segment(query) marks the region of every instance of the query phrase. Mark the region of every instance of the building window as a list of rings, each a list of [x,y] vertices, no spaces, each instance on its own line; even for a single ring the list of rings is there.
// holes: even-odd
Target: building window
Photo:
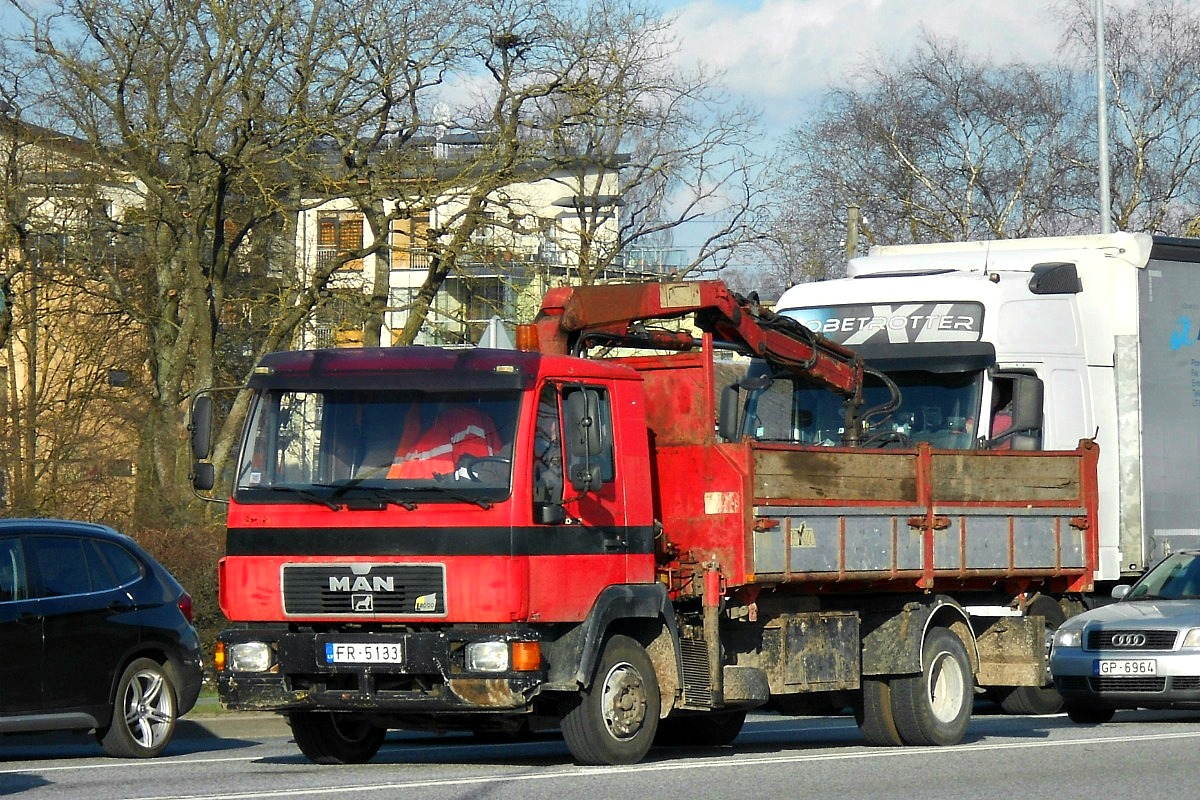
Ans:
[[[323,271],[335,269],[348,270],[361,270],[363,265],[362,258],[351,259],[339,264],[348,253],[362,249],[364,242],[363,234],[364,224],[362,214],[325,215],[318,219],[318,267]]]
[[[427,270],[429,266],[429,252],[428,248],[429,230],[428,215],[417,217],[406,217],[392,221],[391,253],[393,269]]]

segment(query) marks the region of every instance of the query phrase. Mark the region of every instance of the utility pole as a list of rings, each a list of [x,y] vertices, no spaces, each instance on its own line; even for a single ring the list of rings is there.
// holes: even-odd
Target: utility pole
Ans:
[[[1106,62],[1105,47],[1104,24],[1105,11],[1104,0],[1095,0],[1095,10],[1097,65],[1097,103],[1098,123],[1097,127],[1099,172],[1099,198],[1100,232],[1106,234],[1112,232],[1108,139]]]

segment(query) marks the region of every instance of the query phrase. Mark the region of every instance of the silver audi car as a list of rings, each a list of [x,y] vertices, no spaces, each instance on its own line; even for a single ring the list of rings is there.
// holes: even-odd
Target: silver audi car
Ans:
[[[1117,586],[1112,595],[1119,601],[1067,619],[1055,633],[1050,666],[1054,681],[1070,718],[1077,723],[1101,723],[1110,720],[1116,710],[1140,708],[1157,709],[1179,708],[1200,709],[1200,550],[1182,550],[1165,557],[1132,586]]]

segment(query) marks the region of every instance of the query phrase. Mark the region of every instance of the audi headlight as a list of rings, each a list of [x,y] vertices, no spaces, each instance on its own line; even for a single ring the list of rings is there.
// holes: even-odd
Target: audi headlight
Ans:
[[[1060,628],[1056,632],[1054,638],[1054,646],[1064,648],[1080,648],[1082,643],[1082,629],[1075,628],[1071,629]]]
[[[509,648],[507,642],[496,641],[474,642],[466,647],[465,668],[470,671],[493,672],[503,672],[509,670]]]
[[[263,642],[251,641],[225,645],[226,665],[229,670],[235,672],[269,672],[275,665],[274,653],[270,644]]]
[[[1194,628],[1187,631],[1183,639],[1181,646],[1183,648],[1200,648],[1200,628]]]

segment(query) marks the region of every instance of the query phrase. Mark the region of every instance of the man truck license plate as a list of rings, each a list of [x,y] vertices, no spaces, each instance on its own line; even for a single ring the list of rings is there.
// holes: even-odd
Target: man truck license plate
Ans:
[[[327,664],[350,663],[364,663],[368,664],[391,663],[402,663],[402,650],[400,644],[396,643],[328,642],[325,646],[325,660]]]
[[[1095,674],[1101,676],[1129,676],[1156,675],[1156,659],[1143,659],[1141,660],[1097,660],[1095,664]]]

